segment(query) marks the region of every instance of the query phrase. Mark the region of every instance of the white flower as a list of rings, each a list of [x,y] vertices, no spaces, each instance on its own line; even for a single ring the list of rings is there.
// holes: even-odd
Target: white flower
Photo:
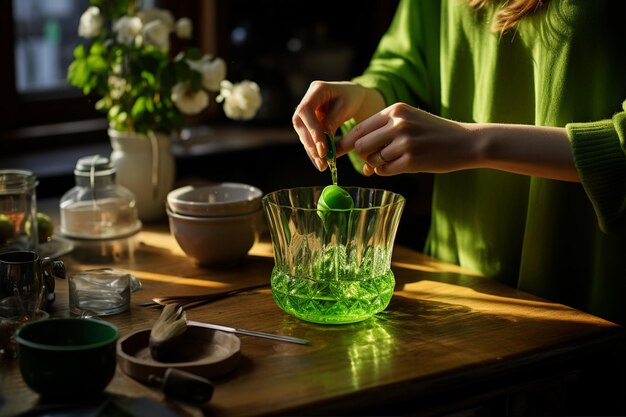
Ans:
[[[120,63],[113,63],[111,66],[111,70],[113,73],[114,74],[118,75],[122,74],[123,67],[122,66]]]
[[[196,61],[188,60],[187,61],[191,69],[201,73],[202,75],[202,83],[203,87],[210,91],[214,91],[216,92],[220,90],[220,84],[226,77],[226,72],[227,70],[225,61],[220,58],[213,59],[211,55],[205,54],[201,59]]]
[[[188,83],[185,82],[181,83],[177,83],[172,89],[171,98],[175,105],[182,113],[190,115],[197,114],[208,106],[209,102],[209,96],[205,91],[201,90],[194,92],[190,87]]]
[[[95,6],[89,6],[81,16],[79,22],[78,33],[80,37],[87,38],[92,38],[97,36],[101,33],[104,23],[104,19],[100,12],[99,8]]]
[[[260,107],[262,103],[262,99],[259,86],[254,82],[246,80],[234,85],[230,81],[224,80],[221,83],[220,95],[215,99],[219,102],[224,102],[223,106],[226,116],[232,119],[248,120],[254,117],[257,111]]]
[[[113,25],[113,31],[117,34],[116,38],[118,43],[126,45],[130,45],[134,42],[135,38],[139,33],[141,29],[142,25],[141,20],[137,17],[125,16],[121,16]]]
[[[67,74],[70,84],[81,89],[85,94],[96,92],[103,97],[96,103],[96,108],[106,113],[111,126],[115,129],[144,132],[148,129],[166,133],[181,129],[185,120],[182,116],[198,114],[206,109],[214,97],[229,118],[248,120],[255,116],[262,103],[260,88],[256,83],[246,80],[236,85],[227,80],[227,63],[221,58],[207,54],[199,53],[197,48],[177,50],[176,58],[170,52],[172,39],[191,39],[195,30],[193,21],[185,16],[177,20],[169,10],[159,8],[137,9],[143,1],[131,0],[128,14],[114,8],[110,10],[101,5],[108,0],[90,0],[91,5],[83,11],[77,28],[79,36],[89,39],[75,49],[75,60],[71,64]],[[100,76],[90,76],[84,64],[86,58]],[[153,1],[147,1],[143,3],[162,3]],[[188,42],[183,40],[181,46]]]
[[[188,18],[180,18],[176,23],[175,31],[177,36],[182,39],[192,39],[192,29],[193,31],[192,21]]]
[[[175,18],[169,10],[156,8],[147,8],[139,11],[137,15],[141,20],[144,26],[151,22],[155,21],[159,21],[163,23],[167,28],[170,33],[175,29]]]
[[[145,25],[142,30],[143,42],[144,45],[150,45],[164,52],[168,52],[170,47],[170,43],[169,34],[170,32],[166,25],[160,20],[153,20]]]
[[[112,99],[117,100],[121,98],[125,91],[127,84],[126,80],[124,78],[114,75],[110,75],[107,80],[107,82],[109,89],[109,95]]]

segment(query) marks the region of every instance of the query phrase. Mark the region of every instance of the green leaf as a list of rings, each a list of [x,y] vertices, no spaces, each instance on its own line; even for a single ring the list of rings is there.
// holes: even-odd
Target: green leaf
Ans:
[[[90,55],[87,59],[87,64],[92,68],[90,69],[94,72],[103,72],[107,70],[108,69],[108,65],[106,60],[101,56],[96,56]]]
[[[153,86],[157,83],[156,82],[154,74],[148,71],[142,71],[141,74],[142,79],[144,79],[147,83],[149,86]]]
[[[115,118],[117,122],[121,124],[122,125],[125,123],[128,117],[128,114],[125,112],[121,112],[117,114]]]
[[[132,108],[131,113],[131,114],[133,118],[137,118],[141,116],[142,114],[146,112],[146,98],[144,97],[139,97],[135,102]]]
[[[190,47],[185,54],[186,59],[188,59],[194,61],[199,60],[204,56],[203,52],[199,49],[194,47]]]
[[[80,59],[85,57],[85,49],[83,45],[81,44],[77,46],[76,47],[73,52],[75,59]]]
[[[202,76],[200,73],[195,71],[191,71],[189,82],[190,82],[190,86],[193,91],[198,91],[201,89],[202,85]]]
[[[106,19],[115,20],[128,12],[130,2],[135,0],[118,0],[114,1],[108,0],[90,0],[91,5],[99,7],[104,15]]]
[[[71,63],[68,69],[68,80],[70,84],[76,87],[82,88],[87,85],[88,82],[91,75],[91,71],[89,65],[87,65],[87,61],[83,59],[75,61]]]
[[[97,101],[95,105],[95,109],[101,111],[106,111],[109,104],[109,99],[108,101],[106,97],[103,97],[103,98]]]
[[[153,113],[155,109],[154,102],[150,99],[146,99],[145,104],[146,108],[149,113]]]
[[[192,71],[187,63],[183,61],[179,61],[175,63],[174,70],[176,79],[177,79],[181,81],[187,81],[189,78],[192,72],[196,71]]]
[[[170,66],[170,67],[166,68],[160,72],[159,76],[160,84],[162,90],[170,90],[176,84],[177,80],[175,76],[174,68]]]
[[[106,50],[102,42],[100,41],[94,41],[91,45],[89,52],[92,55],[102,55]]]

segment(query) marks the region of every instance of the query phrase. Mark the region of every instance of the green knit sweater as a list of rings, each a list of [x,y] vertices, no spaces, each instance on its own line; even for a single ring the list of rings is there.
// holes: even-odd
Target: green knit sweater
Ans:
[[[405,102],[450,119],[465,122],[491,122],[566,127],[582,184],[535,178],[486,169],[470,170],[435,176],[431,226],[425,251],[435,257],[470,268],[505,283],[554,301],[561,302],[626,325],[626,226],[624,220],[626,185],[626,7],[624,2],[609,0],[552,0],[521,22],[516,31],[502,35],[488,30],[495,8],[487,8],[476,13],[464,0],[401,0],[395,17],[364,74],[354,79],[358,83],[379,89],[388,103]]]

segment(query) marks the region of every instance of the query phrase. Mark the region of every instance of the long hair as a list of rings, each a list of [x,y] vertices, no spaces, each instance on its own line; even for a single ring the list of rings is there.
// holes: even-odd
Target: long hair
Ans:
[[[543,5],[548,0],[505,0],[502,6],[497,12],[493,23],[492,30],[497,31],[504,32],[514,27],[525,17],[533,13]],[[478,10],[488,4],[500,2],[500,0],[466,0],[474,9]]]

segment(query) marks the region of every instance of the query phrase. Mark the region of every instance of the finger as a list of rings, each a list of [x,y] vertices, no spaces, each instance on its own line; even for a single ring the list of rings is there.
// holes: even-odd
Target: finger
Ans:
[[[324,129],[317,116],[316,112],[312,106],[302,104],[297,108],[296,112],[304,126],[308,130],[312,143],[316,150],[317,158],[325,158],[327,152],[324,135]]]
[[[354,149],[356,142],[386,126],[387,124],[388,118],[380,113],[377,113],[358,124],[338,143],[337,151],[337,155],[340,156]],[[375,149],[377,149],[383,146],[387,142],[383,142]],[[368,154],[364,156],[370,155]]]
[[[318,170],[318,171],[322,172],[323,171],[328,167],[328,163],[324,162],[323,162],[319,159],[310,157],[311,161]]]
[[[306,152],[309,158],[315,167],[320,171],[324,171],[327,165],[323,160],[318,157],[318,153],[313,142],[313,140],[308,130],[304,125],[301,120],[298,116],[294,116],[293,121],[293,125]]]
[[[384,158],[382,152],[385,148],[384,147],[378,151],[371,154],[367,157],[367,164],[374,168],[376,168],[384,165],[391,161],[389,161]]]
[[[375,174],[381,176],[390,176],[405,173],[416,173],[420,172],[414,169],[410,169],[410,158],[408,155],[404,155],[390,162],[378,167],[374,168]]]
[[[394,161],[403,156],[403,151],[398,141],[392,139],[389,144],[381,148],[376,152],[369,155],[367,159],[368,163],[374,167],[382,166],[390,163]]]
[[[398,172],[395,172],[394,166],[391,164],[385,164],[374,169],[374,173],[379,176],[390,176],[398,174]]]
[[[375,173],[375,169],[376,168],[372,167],[366,163],[363,167],[362,172],[365,176],[370,176],[374,174]]]
[[[312,139],[302,120],[298,115],[294,115],[293,121],[293,126],[295,130],[298,135],[300,141],[309,155],[311,156],[315,156],[315,154],[311,154],[311,151],[315,151],[315,147]]]
[[[399,158],[402,154],[393,152],[394,147],[392,146],[393,142],[392,144],[382,147],[378,151],[371,154],[367,157],[367,163],[376,168],[387,164]],[[394,156],[388,156],[393,155]]]

